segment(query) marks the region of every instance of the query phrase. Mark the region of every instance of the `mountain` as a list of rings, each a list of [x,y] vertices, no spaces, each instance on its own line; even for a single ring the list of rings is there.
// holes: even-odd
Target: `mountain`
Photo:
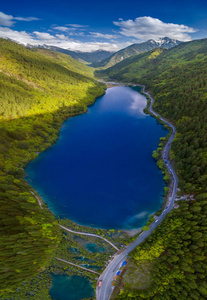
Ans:
[[[207,295],[206,277],[207,235],[207,117],[207,38],[181,44],[168,50],[160,48],[131,57],[108,69],[98,73],[108,75],[110,79],[126,82],[132,82],[145,85],[155,100],[153,108],[157,112],[176,125],[176,134],[170,150],[170,158],[179,178],[178,201],[173,209],[148,239],[133,251],[129,269],[125,274],[119,299],[199,299],[206,299]],[[166,167],[162,158],[162,150],[166,142],[162,137],[158,149],[153,153],[153,157],[158,159],[157,164],[163,171]]]
[[[0,255],[0,299],[4,293],[13,292],[24,282],[44,268],[61,239],[60,231],[57,225],[57,221],[43,203],[43,210],[38,204],[37,200],[31,192],[31,186],[26,182],[24,168],[29,162],[37,157],[38,153],[43,151],[56,141],[62,122],[69,117],[86,111],[88,104],[92,104],[96,98],[104,93],[105,85],[98,83],[93,77],[92,69],[67,55],[43,49],[29,50],[19,44],[0,38],[0,120],[0,226],[1,232]],[[13,299],[13,296],[7,298]]]
[[[119,51],[113,54],[109,57],[97,63],[93,63],[93,66],[99,68],[108,68],[124,60],[125,59],[134,55],[142,53],[159,47],[168,49],[178,45],[183,42],[180,41],[171,39],[167,37],[166,37],[156,41],[152,40],[152,39],[142,43],[138,44],[134,44]]]
[[[96,63],[103,60],[112,55],[113,52],[111,52],[103,50],[99,50],[91,52],[72,51],[72,50],[60,48],[55,46],[51,46],[45,45],[36,47],[29,45],[28,48],[33,48],[46,49],[57,52],[63,53],[69,55],[73,58],[84,63],[88,63],[86,64],[93,63],[91,64]]]
[[[149,70],[144,66],[149,62],[153,64],[154,63],[154,59],[164,52],[168,51],[167,49],[161,48],[155,48],[155,49],[136,55],[134,55],[118,63],[113,66],[106,69],[101,70],[97,70],[95,71],[95,75],[97,78],[101,78],[107,80],[112,80],[128,82],[137,82],[136,77],[137,75],[140,79],[140,76],[146,74]]]

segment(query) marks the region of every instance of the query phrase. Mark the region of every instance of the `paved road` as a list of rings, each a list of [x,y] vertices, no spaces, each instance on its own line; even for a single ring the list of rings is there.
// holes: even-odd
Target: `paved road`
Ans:
[[[80,235],[90,236],[102,239],[109,244],[118,251],[119,249],[111,242],[105,238],[101,236],[94,234],[91,233],[77,232],[67,228],[59,224],[58,223],[59,227],[60,227],[65,230],[72,233]]]
[[[117,272],[120,268],[123,262],[127,257],[129,253],[133,250],[149,236],[153,231],[162,221],[165,217],[167,213],[171,211],[173,207],[177,189],[178,179],[175,172],[172,167],[168,158],[169,156],[169,151],[172,141],[174,138],[176,131],[175,127],[170,123],[166,120],[160,116],[160,119],[166,123],[172,128],[173,132],[170,137],[167,144],[164,148],[162,153],[162,157],[164,160],[168,170],[171,173],[172,187],[168,197],[168,202],[164,210],[157,220],[150,225],[150,230],[142,232],[136,240],[125,248],[122,252],[120,251],[113,256],[110,262],[104,271],[99,278],[98,282],[102,280],[101,286],[96,288],[96,300],[109,300],[113,289],[112,282]],[[154,100],[148,92],[145,92],[145,86],[142,86],[144,94],[148,96],[151,100],[150,110],[155,116],[159,116],[152,108]]]

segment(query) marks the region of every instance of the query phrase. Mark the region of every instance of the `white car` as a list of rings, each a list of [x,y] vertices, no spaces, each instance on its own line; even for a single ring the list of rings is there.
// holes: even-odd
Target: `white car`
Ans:
[[[158,218],[155,222],[155,223],[158,222]]]

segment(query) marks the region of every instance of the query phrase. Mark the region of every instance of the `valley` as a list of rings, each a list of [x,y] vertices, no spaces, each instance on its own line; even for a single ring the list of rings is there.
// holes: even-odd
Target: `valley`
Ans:
[[[72,275],[76,273],[75,269],[69,269],[61,262],[57,266],[54,262],[55,253],[63,254],[68,259],[76,259],[67,252],[66,246],[75,245],[73,238],[63,234],[58,225],[59,222],[43,202],[41,210],[33,191],[25,178],[25,166],[42,152],[56,142],[62,123],[69,118],[86,112],[96,99],[105,93],[106,85],[95,79],[101,79],[136,85],[145,85],[150,94],[144,92],[148,99],[148,104],[144,111],[150,114],[155,110],[157,121],[162,123],[164,119],[170,124],[172,137],[167,144],[167,138],[161,138],[158,148],[152,155],[162,173],[166,183],[163,206],[155,213],[156,223],[151,217],[143,228],[143,239],[136,243],[123,232],[114,229],[110,230],[87,228],[88,232],[101,235],[113,240],[118,248],[122,245],[133,245],[123,258],[129,254],[130,260],[121,285],[117,287],[114,297],[118,299],[179,299],[205,299],[207,292],[205,271],[206,267],[206,231],[207,197],[206,185],[207,171],[207,160],[206,156],[207,146],[206,100],[207,94],[207,39],[196,40],[189,42],[173,44],[169,47],[144,48],[147,42],[139,47],[133,45],[117,52],[101,61],[91,61],[96,70],[72,58],[68,55],[43,48],[39,49],[28,49],[11,41],[0,39],[0,53],[1,107],[0,133],[1,143],[0,153],[1,177],[0,181],[1,197],[1,274],[1,299],[12,299],[12,293],[20,287],[21,283],[38,276],[42,277],[47,283],[44,288],[44,299],[51,299],[48,292],[51,285],[50,272]],[[178,196],[189,195],[189,201],[183,200],[179,201],[175,209],[171,210],[175,194],[169,195],[169,185],[173,175],[175,184],[178,175]],[[87,229],[65,219],[60,225],[83,231]],[[90,264],[103,270],[105,266],[96,254],[96,261]],[[104,260],[108,261],[113,252],[104,253]],[[97,298],[102,300],[109,299],[109,295]],[[138,271],[143,275],[141,280],[136,275]],[[85,252],[82,244],[81,251]],[[31,281],[28,286],[33,286]],[[91,255],[86,258],[92,259]],[[95,281],[93,276],[90,280]]]

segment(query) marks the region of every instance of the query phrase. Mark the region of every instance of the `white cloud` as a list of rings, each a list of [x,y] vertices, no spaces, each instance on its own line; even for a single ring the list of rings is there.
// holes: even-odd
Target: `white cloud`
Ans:
[[[129,19],[125,21],[121,19],[117,22],[113,22],[115,25],[120,27],[120,33],[125,36],[130,37],[134,37],[139,39],[143,41],[150,39],[156,40],[163,37],[167,37],[183,41],[188,41],[192,39],[188,33],[193,33],[197,31],[193,28],[183,25],[176,24],[170,23],[165,23],[158,19],[150,17],[137,17],[134,21]]]
[[[4,14],[3,12],[0,12],[0,25],[4,26],[8,26],[9,27],[13,25],[13,23],[14,25],[16,20],[19,21],[35,21],[40,19],[33,17],[25,17],[27,18],[19,17],[14,17],[11,15]]]
[[[4,38],[8,38],[23,44],[25,45],[29,44],[37,46],[38,45],[43,45],[45,44],[51,46],[56,46],[61,48],[82,51],[90,52],[95,51],[101,49],[108,51],[117,51],[121,49],[130,45],[131,43],[120,43],[98,42],[83,42],[76,40],[72,40],[67,36],[63,34],[59,34],[53,35],[47,32],[43,32],[35,31],[32,33],[28,33],[24,31],[17,31],[10,29],[12,28],[4,27],[0,26],[0,37]]]
[[[64,40],[67,38],[64,34],[56,34],[55,36],[59,39]]]
[[[2,12],[0,12],[0,25],[7,26],[11,26],[15,23],[11,20],[13,20],[13,16],[11,15],[7,15]]]
[[[52,39],[56,38],[48,33],[35,31],[33,33],[36,35],[37,39],[42,40],[54,40]]]
[[[31,35],[27,33],[24,31],[16,31],[11,29],[7,27],[1,27],[0,25],[0,37],[4,38],[8,38],[12,40],[14,40],[20,43],[25,44],[29,43],[32,39],[31,40]]]
[[[114,39],[119,37],[117,35],[105,34],[100,33],[96,32],[89,32],[91,33],[89,34],[95,38],[110,39]]]
[[[54,26],[53,28],[52,26],[52,31],[58,31],[63,32],[69,36],[84,36],[84,34],[85,28],[74,27],[58,26]]]
[[[66,24],[66,26],[68,26],[76,28],[85,28],[90,26],[87,25],[73,24]]]
[[[41,20],[39,18],[33,17],[25,17],[27,18],[21,17],[14,17],[14,20],[23,21],[28,21],[26,22]]]
[[[66,32],[70,30],[68,27],[62,26],[57,26],[52,28],[54,29],[52,30],[58,30],[59,31]]]

